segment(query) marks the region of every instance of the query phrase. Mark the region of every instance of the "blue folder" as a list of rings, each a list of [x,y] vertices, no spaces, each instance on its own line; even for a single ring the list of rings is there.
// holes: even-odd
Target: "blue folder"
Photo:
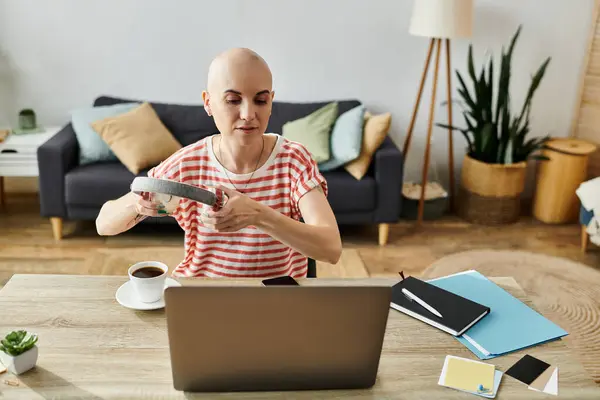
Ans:
[[[487,306],[491,308],[491,312],[457,339],[468,348],[480,359],[488,359],[561,338],[569,333],[531,308],[488,279],[480,273],[474,270],[427,281],[434,285]]]

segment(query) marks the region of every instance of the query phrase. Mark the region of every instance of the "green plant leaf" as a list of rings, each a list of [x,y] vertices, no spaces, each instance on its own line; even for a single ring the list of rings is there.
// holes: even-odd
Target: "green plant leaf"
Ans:
[[[498,84],[498,96],[496,106],[496,114],[495,119],[498,124],[500,123],[500,119],[505,105],[505,98],[507,91],[506,85],[507,81],[507,71],[506,73],[507,65],[507,57],[504,53],[504,48],[502,48],[501,62],[500,67],[500,72]]]
[[[483,68],[480,73],[479,79],[477,83],[479,98],[479,104],[481,104],[480,111],[481,121],[488,121],[487,110],[487,106],[486,106],[489,102],[490,98],[489,97],[487,85],[485,79],[485,71]]]
[[[551,59],[549,56],[540,67],[536,73],[533,77],[528,91],[522,107],[521,114],[519,119],[519,123],[526,114],[528,120],[531,102],[534,94],[538,88],[547,68]]]
[[[459,82],[459,84],[458,91],[461,96],[466,104],[467,104],[471,111],[476,112],[477,112],[478,107],[476,103],[476,100],[474,100],[464,82],[462,77],[458,71],[456,72]]]
[[[466,123],[469,131],[474,132],[475,130],[475,125],[479,124],[475,118],[472,118],[476,121],[474,122],[472,122],[470,118],[469,113],[465,112],[466,113],[463,113],[465,120]]]
[[[522,25],[519,25],[511,41],[511,43],[509,49],[509,53],[513,54],[512,53],[512,52],[516,44],[517,40],[520,35],[522,29]]]
[[[481,126],[485,123],[482,119],[478,118],[475,117],[472,112],[468,111],[470,112],[464,112],[463,114],[465,121],[466,124],[469,130],[473,131],[475,130],[477,126]]]
[[[447,129],[448,129],[454,130],[461,131],[465,129],[457,127],[442,123],[435,123],[436,126]]]
[[[469,46],[468,63],[468,67],[469,75],[472,81],[474,95],[473,99],[474,105],[473,110],[475,119],[479,121],[484,118],[483,106],[485,103],[484,96],[484,87],[483,89],[480,83],[482,78],[478,79],[475,72],[473,57],[472,45]],[[482,72],[483,75],[483,69]]]
[[[36,344],[38,339],[37,335],[30,334],[24,330],[17,331],[13,331],[8,334],[4,338],[0,340],[0,350],[12,356],[17,356],[29,350]]]
[[[519,27],[511,40],[510,46],[505,54],[503,46],[502,51],[501,69],[499,83],[499,93],[496,116],[496,119],[498,119],[502,111],[509,107],[508,100],[509,92],[510,88],[511,66],[513,51],[521,31],[521,25]]]
[[[470,95],[461,88],[458,89],[459,94],[465,98],[465,102],[466,102],[470,110],[472,111],[476,110],[477,106],[476,105],[471,98]]]
[[[512,164],[513,162],[513,152],[512,139],[509,139],[507,145],[504,158],[504,164]]]
[[[480,106],[478,105],[477,92],[477,88],[475,85],[475,92],[472,96],[464,81],[460,73],[457,70],[456,72],[459,82],[459,86],[458,91],[461,96],[467,104],[473,113],[479,118],[478,116],[480,112],[479,110]]]
[[[436,126],[447,129],[450,129],[454,131],[460,131],[463,135],[467,143],[468,148],[470,153],[471,152],[473,151],[473,146],[468,134],[468,130],[459,128],[445,124],[441,123],[436,123]]]
[[[500,123],[500,141],[503,145],[502,148],[502,152],[500,152],[498,160],[503,163],[506,158],[506,154],[509,150],[509,141],[511,140],[510,129],[510,121],[511,117],[510,112],[510,94],[506,92],[505,99],[505,104],[502,111]]]
[[[487,104],[486,102],[487,108],[487,112],[493,124],[493,104],[494,88],[494,84],[493,79],[494,75],[493,56],[490,56],[488,74],[488,78],[487,83],[489,95],[489,100]]]
[[[528,124],[528,119],[525,120],[526,125],[525,125],[518,131],[517,136],[517,141],[516,141],[519,146],[522,146],[524,142],[525,138],[530,131]]]
[[[493,149],[494,143],[492,124],[487,122],[482,129],[481,134],[482,139],[481,142],[481,152],[486,155],[490,154]]]
[[[523,144],[518,150],[519,150],[518,154],[521,161],[526,160],[533,157],[537,151],[539,151],[545,148],[547,141],[551,138],[548,136],[544,136],[546,137],[531,138],[525,142]]]
[[[468,71],[470,76],[474,83],[477,81],[474,66],[473,55],[472,48],[472,44],[469,45],[468,54]]]

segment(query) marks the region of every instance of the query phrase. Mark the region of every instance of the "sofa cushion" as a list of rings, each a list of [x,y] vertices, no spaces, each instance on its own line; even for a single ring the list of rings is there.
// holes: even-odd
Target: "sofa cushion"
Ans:
[[[272,107],[272,111],[267,129],[267,132],[282,134],[283,130],[283,125],[288,122],[296,120],[306,116],[335,101],[331,101],[313,102],[308,102],[304,103],[300,102],[282,102],[274,101]],[[357,100],[335,100],[338,106],[336,119],[343,113],[362,104]]]
[[[122,163],[98,163],[79,166],[69,171],[65,177],[65,191],[66,203],[70,205],[101,207],[106,201],[118,198],[129,192],[131,183],[136,176],[129,171]],[[147,169],[140,172],[137,176],[147,176]]]
[[[330,144],[332,127],[336,120],[338,104],[335,101],[325,106],[306,116],[293,121],[287,122],[283,127],[283,131],[282,135],[289,140],[300,143],[305,146],[317,163],[325,162],[331,158]]]
[[[383,114],[373,115],[367,112],[365,115],[366,120],[363,134],[363,138],[361,150],[359,157],[343,166],[355,179],[359,180],[363,178],[369,169],[376,151],[384,141],[388,134],[391,123],[391,113],[388,112]]]
[[[360,105],[344,113],[336,120],[332,130],[330,141],[331,155],[330,159],[320,164],[319,163],[319,171],[329,171],[340,167],[345,164],[358,158],[361,151],[365,118],[365,107]]]
[[[78,141],[79,149],[79,164],[88,164],[96,162],[109,161],[117,161],[118,159],[107,144],[91,126],[92,123],[102,119],[118,115],[131,110],[139,106],[139,103],[124,103],[107,106],[99,107],[82,107],[71,111],[71,118],[72,126]]]
[[[184,146],[191,144],[205,137],[218,132],[215,124],[213,118],[207,115],[202,105],[192,105],[174,104],[155,102],[150,103],[162,122],[178,141]],[[100,96],[94,101],[94,106],[100,106],[131,102],[145,102],[142,100],[134,100],[123,98],[104,96]]]
[[[376,182],[373,176],[367,175],[361,180],[357,180],[345,170],[341,169],[322,173],[327,182],[328,188],[328,199],[334,213],[346,212],[367,211],[373,210],[376,206]]]
[[[145,103],[140,106],[123,114],[94,122],[92,126],[109,146],[118,158],[131,172],[135,174],[144,169],[157,165],[179,150],[182,146],[163,124],[149,103]]]

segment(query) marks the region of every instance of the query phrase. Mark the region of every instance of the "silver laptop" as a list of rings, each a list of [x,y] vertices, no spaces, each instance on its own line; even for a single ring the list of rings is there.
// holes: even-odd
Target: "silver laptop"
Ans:
[[[165,289],[166,315],[173,381],[175,390],[194,392],[216,392],[369,388],[375,384],[391,301],[391,286],[270,286],[266,287],[226,286],[180,286]]]

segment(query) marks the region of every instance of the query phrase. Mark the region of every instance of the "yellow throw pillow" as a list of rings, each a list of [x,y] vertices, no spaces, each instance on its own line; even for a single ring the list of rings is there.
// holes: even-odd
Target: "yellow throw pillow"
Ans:
[[[373,115],[368,112],[365,115],[365,124],[363,134],[363,138],[360,155],[354,160],[344,165],[344,167],[354,178],[358,180],[362,179],[368,170],[373,158],[375,151],[380,147],[388,133],[391,125],[391,113],[386,113],[378,115]]]
[[[107,144],[117,157],[133,174],[137,174],[143,169],[157,165],[183,147],[164,125],[150,104],[146,102],[132,110],[118,115],[97,121],[92,124],[93,128]]]

